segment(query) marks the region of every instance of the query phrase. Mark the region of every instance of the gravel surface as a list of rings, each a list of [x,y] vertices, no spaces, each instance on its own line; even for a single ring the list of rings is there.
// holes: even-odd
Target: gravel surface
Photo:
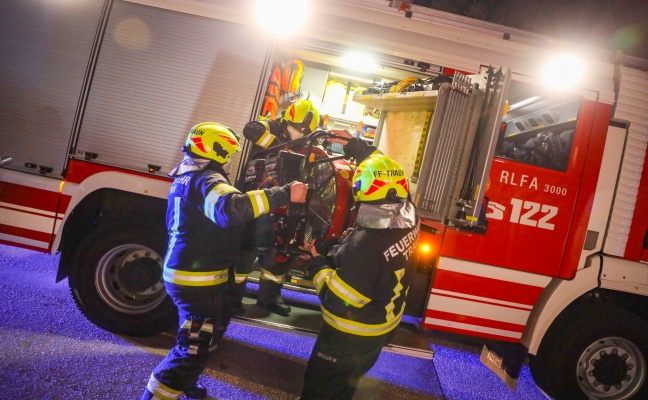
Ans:
[[[64,400],[73,399],[139,399],[152,370],[174,344],[174,334],[171,330],[149,338],[135,338],[115,335],[97,328],[85,319],[75,306],[66,281],[54,283],[58,262],[57,256],[0,245],[0,386],[0,399]],[[523,371],[516,392],[511,391],[479,362],[479,346],[449,340],[442,335],[433,332],[428,335],[435,353],[433,361],[393,353],[383,352],[377,364],[363,380],[354,400],[444,399],[489,400],[539,400],[546,399],[534,384],[526,367]],[[208,390],[212,399],[243,400],[296,400],[301,389],[307,359],[315,341],[313,337],[277,332],[243,325],[233,322],[200,381]]]

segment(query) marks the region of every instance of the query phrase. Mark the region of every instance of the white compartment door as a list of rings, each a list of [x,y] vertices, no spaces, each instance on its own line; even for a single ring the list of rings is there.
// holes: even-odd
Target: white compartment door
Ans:
[[[166,174],[182,157],[181,148],[191,126],[201,122],[212,121],[227,125],[240,134],[245,123],[249,121],[261,79],[269,41],[254,28],[219,20],[115,0],[107,25],[81,126],[76,157],[83,158],[85,153],[98,154],[95,161],[136,170],[147,171],[149,164],[161,167],[159,174]],[[231,171],[235,174],[238,159],[231,163]]]
[[[101,18],[104,0],[74,1],[57,1],[36,0],[32,1],[0,1],[0,156],[10,155],[14,160],[6,168],[59,179],[66,160],[77,107],[98,26]]]

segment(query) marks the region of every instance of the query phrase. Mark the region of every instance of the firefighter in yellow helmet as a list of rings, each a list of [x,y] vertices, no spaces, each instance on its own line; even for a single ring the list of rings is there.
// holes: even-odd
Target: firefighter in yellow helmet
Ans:
[[[291,140],[297,139],[316,130],[320,123],[320,115],[318,111],[311,101],[306,99],[300,99],[291,104],[284,112],[281,117],[275,120],[262,119],[250,122],[244,128],[243,133],[246,139],[250,140],[261,149],[265,149]]]
[[[330,258],[320,255],[316,246],[311,244],[311,267],[315,272],[313,281],[319,295],[324,324],[309,358],[301,400],[325,399],[350,400],[354,395],[359,379],[371,369],[377,360],[382,348],[390,342],[401,320],[405,307],[406,295],[418,261],[417,243],[419,228],[418,212],[410,199],[408,181],[401,165],[358,139],[352,139],[345,147],[345,153],[361,160],[353,176],[352,193],[358,207],[355,228],[343,239],[334,255]]]
[[[297,182],[262,190],[257,190],[242,194],[230,184],[223,166],[240,147],[237,134],[227,127],[213,122],[205,122],[192,127],[183,148],[184,158],[169,174],[174,180],[169,191],[166,221],[169,237],[167,253],[164,260],[163,277],[167,292],[178,308],[179,324],[176,345],[153,371],[142,399],[178,399],[182,394],[191,399],[206,398],[206,389],[196,383],[207,363],[210,349],[222,337],[230,319],[230,305],[227,297],[229,275],[238,259],[241,236],[246,223],[269,212],[273,208],[286,205],[290,202],[304,202],[307,186]]]
[[[275,238],[269,216],[250,222],[246,228],[242,243],[242,253],[236,269],[235,284],[232,290],[231,302],[234,314],[239,315],[243,313],[242,298],[244,294],[247,275],[252,271],[257,258],[261,267],[259,289],[257,295],[257,304],[265,308],[270,312],[285,316],[289,315],[291,308],[286,304],[281,296],[284,276],[288,271],[290,264],[277,261],[277,250],[274,246]],[[250,122],[244,127],[243,133],[246,138],[256,145],[251,154],[299,138],[316,130],[320,123],[320,117],[319,113],[310,100],[300,99],[291,104],[279,119],[273,120],[264,119]]]

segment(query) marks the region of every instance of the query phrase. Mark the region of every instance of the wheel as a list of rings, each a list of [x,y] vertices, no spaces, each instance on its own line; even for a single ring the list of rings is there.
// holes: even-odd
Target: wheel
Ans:
[[[101,328],[114,333],[135,336],[150,336],[165,330],[178,321],[174,304],[166,293],[162,277],[163,259],[166,239],[131,228],[102,228],[86,239],[77,250],[74,269],[69,275],[69,285],[77,306],[87,319]]]
[[[624,310],[612,307],[606,307],[597,312],[591,311],[584,315],[565,320],[550,328],[535,357],[531,357],[529,365],[535,381],[544,391],[555,399],[600,399],[611,400],[634,399],[648,399],[647,369],[648,351],[648,323],[635,315]]]

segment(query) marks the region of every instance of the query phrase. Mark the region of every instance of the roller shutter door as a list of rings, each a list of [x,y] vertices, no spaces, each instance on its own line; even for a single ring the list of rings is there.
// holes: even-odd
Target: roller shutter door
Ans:
[[[36,174],[43,168],[43,175],[60,178],[67,154],[77,106],[104,2],[100,0],[88,1],[64,1],[35,0],[31,1],[0,1],[0,154],[12,156],[14,162],[6,167]]]
[[[160,174],[166,174],[182,157],[180,150],[191,126],[199,122],[212,121],[224,124],[241,134],[243,127],[250,119],[269,43],[252,28],[228,22],[120,1],[115,1],[111,12],[92,83],[78,141],[77,152],[79,156],[87,152],[98,154],[96,161],[137,170],[148,170],[149,164],[161,167]],[[238,156],[230,165],[233,175],[238,167]]]
[[[629,127],[616,192],[611,211],[604,248],[604,252],[608,254],[637,260],[641,257],[642,245],[645,235],[646,210],[642,208],[637,209],[641,204],[641,181],[645,182],[648,177],[646,173],[646,157],[648,146],[648,73],[625,67],[620,67],[619,93],[615,108],[614,117],[620,120],[629,122]]]

